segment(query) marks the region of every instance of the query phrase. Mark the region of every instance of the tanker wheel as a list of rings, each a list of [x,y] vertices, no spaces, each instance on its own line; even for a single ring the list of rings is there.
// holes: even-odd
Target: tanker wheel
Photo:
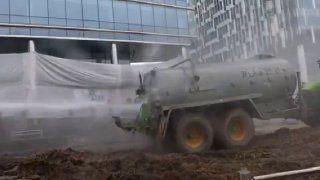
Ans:
[[[252,119],[247,112],[241,109],[234,109],[230,111],[229,111],[225,114],[224,118],[218,120],[220,121],[215,124],[216,130],[216,140],[218,145],[224,148],[229,148],[240,147],[248,145],[249,143],[253,138],[255,133],[253,121]]]
[[[212,126],[208,121],[207,119],[200,115],[187,115],[183,117],[182,117],[178,123],[176,127],[175,136],[176,143],[178,150],[182,152],[193,153],[198,153],[207,151],[211,148],[213,140],[213,135],[214,135]]]

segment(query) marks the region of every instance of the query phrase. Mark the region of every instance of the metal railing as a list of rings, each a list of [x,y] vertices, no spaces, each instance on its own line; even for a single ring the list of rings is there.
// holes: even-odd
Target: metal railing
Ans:
[[[269,179],[287,177],[294,176],[298,175],[314,173],[318,171],[320,171],[320,167],[319,166],[317,167],[313,167],[305,169],[296,170],[281,172],[269,174],[265,175],[253,176],[252,175],[247,169],[243,169],[239,171],[239,179],[242,180],[265,180]]]

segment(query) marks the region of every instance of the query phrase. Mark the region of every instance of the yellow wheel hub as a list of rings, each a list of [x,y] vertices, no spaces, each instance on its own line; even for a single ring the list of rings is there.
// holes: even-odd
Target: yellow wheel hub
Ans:
[[[229,134],[232,140],[237,141],[242,141],[245,137],[247,133],[246,130],[246,128],[241,118],[242,117],[236,117],[231,120],[228,129],[229,127]]]
[[[184,143],[188,146],[192,148],[196,148],[200,146],[204,143],[205,139],[205,132],[201,129],[203,128],[197,127],[187,127],[185,132],[184,139]]]

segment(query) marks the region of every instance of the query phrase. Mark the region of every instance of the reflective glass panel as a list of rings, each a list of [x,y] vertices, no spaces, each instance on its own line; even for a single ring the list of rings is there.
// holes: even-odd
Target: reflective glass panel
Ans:
[[[141,11],[142,21],[142,25],[152,25],[153,27],[154,23],[154,19],[153,8],[151,5],[141,5]]]
[[[138,3],[134,3],[128,2],[128,13],[129,23],[132,24],[141,24],[141,14],[140,5]]]
[[[166,8],[166,17],[167,27],[177,27],[178,25],[177,14],[176,9],[170,8]]]
[[[30,35],[30,28],[26,28],[14,27],[15,28],[10,28],[11,34],[14,35]]]
[[[83,19],[88,20],[94,20],[98,21],[98,1],[96,0],[82,0],[83,6]]]
[[[48,36],[49,32],[49,30],[48,29],[36,28],[31,28],[31,35],[38,36]]]
[[[165,13],[165,9],[166,8],[162,7],[155,6],[154,8],[154,12],[155,26],[161,26],[165,27],[166,25]]]
[[[98,28],[99,27],[99,23],[96,21],[84,21],[84,27],[89,28]]]
[[[142,29],[141,25],[129,25],[129,30],[132,31],[142,31]]]
[[[10,23],[26,24],[30,23],[29,22],[29,17],[23,16],[10,16]]]
[[[48,7],[47,0],[30,0],[30,16],[49,17],[48,16]]]
[[[128,24],[116,23],[115,24],[115,29],[120,30],[128,30]]]
[[[178,20],[178,27],[181,28],[188,28],[188,16],[186,11],[184,10],[177,10]]]
[[[9,16],[7,15],[0,15],[0,22],[3,23],[9,23]]]
[[[49,25],[60,26],[65,26],[66,24],[66,20],[64,19],[50,18],[49,19]]]
[[[100,22],[100,28],[105,29],[114,29],[114,23],[104,22]]]
[[[0,13],[1,14],[9,14],[9,0],[1,0]]]
[[[66,17],[65,10],[66,6],[65,8],[65,0],[48,0],[49,17],[65,18]]]
[[[104,21],[111,22],[115,21],[113,19],[113,8],[112,1],[110,0],[98,0],[99,8],[99,15],[100,21]]]
[[[155,30],[154,26],[143,26],[143,31],[146,32],[154,32],[154,28]]]
[[[48,25],[48,18],[34,17],[30,17],[30,23],[33,24]]]
[[[67,19],[67,26],[70,27],[83,27],[83,21],[81,20],[73,20]]]
[[[82,19],[82,6],[81,2],[83,1],[80,0],[66,0],[66,8],[67,18],[70,19]]]
[[[54,29],[50,29],[49,32],[49,36],[66,36],[66,30],[60,30]]]
[[[115,22],[126,23],[128,23],[128,19],[127,8],[126,2],[120,1],[113,1],[114,14],[114,18]]]
[[[0,34],[5,35],[9,35],[10,33],[10,28],[8,27],[0,27]]]
[[[10,7],[10,14],[17,15],[23,15],[28,16],[29,14],[29,1],[27,0],[11,0]]]

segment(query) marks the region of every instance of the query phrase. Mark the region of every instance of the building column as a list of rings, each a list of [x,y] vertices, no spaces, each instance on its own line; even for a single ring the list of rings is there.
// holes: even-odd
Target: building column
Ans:
[[[115,43],[113,43],[112,46],[112,64],[119,64],[118,61],[117,51],[117,47]]]
[[[29,48],[29,52],[35,52],[35,45],[33,40],[29,40],[28,44]]]
[[[187,59],[188,57],[188,55],[186,47],[182,47],[181,50],[182,55],[183,59]]]
[[[304,46],[303,45],[299,45],[297,48],[298,61],[299,65],[299,70],[301,74],[301,81],[305,83],[308,83],[308,74],[306,61],[305,54]]]

